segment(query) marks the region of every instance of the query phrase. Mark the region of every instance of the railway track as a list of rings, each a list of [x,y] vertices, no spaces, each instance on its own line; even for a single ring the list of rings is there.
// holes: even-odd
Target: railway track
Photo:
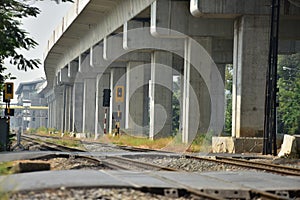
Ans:
[[[106,166],[106,170],[116,169],[121,170],[148,171],[169,171],[178,172],[179,170],[174,168],[142,162],[132,159],[126,158],[119,156],[114,156],[108,155],[103,157],[85,156],[75,154],[74,159],[79,158],[83,158],[95,163],[101,163],[101,165]],[[253,169],[260,170],[287,175],[294,175],[299,176],[300,174],[299,169],[277,165],[271,164],[260,163],[251,161],[225,157],[217,156],[214,158],[208,158],[200,157],[189,155],[183,155],[188,159],[197,159],[206,161],[211,162],[223,163]],[[29,141],[33,143],[38,144],[42,147],[49,150],[68,152],[86,152],[85,150],[74,148],[67,147],[50,142],[46,141],[41,141],[42,136],[27,136],[23,135],[23,140]],[[182,188],[187,192],[197,197],[208,199],[224,199],[215,193],[209,193],[206,191],[200,191],[193,188],[187,185],[183,185],[179,182],[177,183],[164,177],[156,177],[164,181],[179,185]],[[250,189],[249,192],[250,196],[254,197],[258,197],[268,199],[287,199],[287,198],[271,193],[264,191]],[[155,152],[155,150],[151,150],[138,148],[134,148],[123,146],[121,147],[112,145],[104,144],[104,146],[123,149],[123,150],[137,152]],[[172,189],[169,191],[172,192]]]
[[[284,175],[300,176],[300,168],[296,168],[292,167],[279,165],[266,163],[250,161],[249,160],[245,160],[234,158],[227,157],[217,156],[213,159],[211,158],[201,157],[189,155],[185,155],[186,158],[194,159],[198,160],[202,160],[219,163],[224,164],[234,165],[236,166],[243,167],[251,169],[260,170],[273,173]]]
[[[135,160],[117,156],[107,156],[102,162],[110,166],[115,166],[116,168],[116,169],[135,170],[143,170],[162,171],[179,171],[178,169],[167,167],[162,166],[149,163],[142,162]]]
[[[200,157],[188,154],[184,154],[184,158],[191,159],[202,160],[204,161],[231,165],[245,168],[258,170],[273,173],[284,175],[300,176],[300,168],[291,167],[282,165],[258,162],[242,159],[220,156],[216,156],[212,158],[206,157]],[[50,142],[46,141],[41,141],[40,138],[47,138],[58,139],[60,138],[50,136],[30,135],[23,135],[22,138],[27,141],[34,142],[49,150],[60,151],[75,152],[73,151],[82,152],[87,152],[82,149],[68,147]],[[167,153],[164,151],[158,151],[150,149],[139,148],[135,147],[123,146],[104,144],[100,144],[105,147],[114,148],[118,150],[120,149],[125,151],[134,152],[160,152]],[[110,162],[112,166],[114,163],[119,162],[123,162],[123,163],[131,161],[132,163],[136,162],[138,165],[138,161],[134,160],[134,159],[111,157],[109,161],[107,158],[107,163]],[[164,168],[168,171],[174,171],[175,169],[160,166],[160,171]],[[148,168],[140,162],[140,167],[146,169]],[[159,166],[154,170],[159,170]],[[92,144],[95,142],[86,142]]]
[[[35,144],[39,145],[43,148],[48,149],[46,150],[56,151],[60,151],[75,152],[73,151],[82,152],[87,152],[84,150],[72,147],[68,147],[63,145],[61,145],[51,142],[43,140],[42,142],[39,138],[40,137],[34,136],[22,135],[22,140],[23,140],[34,143]]]
[[[103,159],[104,158],[98,158],[91,156],[83,156],[75,155],[73,159],[79,158],[83,158],[92,162],[96,163],[100,163],[108,169],[121,170],[139,170],[146,171],[144,170],[151,171],[178,171],[177,169],[171,168],[166,167],[148,163],[136,161],[136,160],[125,158],[117,156],[107,156]],[[40,141],[39,136],[23,136],[23,139],[40,145],[51,150],[61,151],[74,152],[86,152],[79,149],[67,147],[50,142]],[[214,194],[208,194],[204,192],[196,190],[191,187],[177,183],[179,185],[189,194],[202,199],[220,200],[225,199]],[[176,189],[166,188],[168,189],[164,189],[164,193],[172,195],[172,192],[177,191]],[[164,181],[171,182],[176,185],[176,182],[159,177]],[[130,147],[121,146],[122,149],[131,150]],[[137,148],[133,148],[132,152],[133,151],[137,151]],[[146,151],[148,150],[143,150]]]

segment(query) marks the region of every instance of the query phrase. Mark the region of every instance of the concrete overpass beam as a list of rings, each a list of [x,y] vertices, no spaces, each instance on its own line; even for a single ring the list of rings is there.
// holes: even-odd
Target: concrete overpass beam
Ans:
[[[96,68],[101,68],[108,65],[108,63],[105,59],[104,61],[103,54],[104,54],[103,52],[103,48],[104,44],[103,41],[93,46],[93,54],[94,56],[92,58],[92,63],[95,69]]]
[[[300,52],[300,40],[279,40],[279,48],[278,50],[279,54],[293,54],[299,52]]]
[[[232,97],[233,101],[232,120],[232,137],[262,137],[264,125],[264,114],[265,94],[266,72],[268,64],[269,40],[269,25],[270,19],[266,16],[250,16],[246,15],[235,20],[234,49],[234,59],[233,92]]]
[[[181,6],[187,3],[185,2],[177,2],[169,0],[155,0],[151,5],[151,19],[150,30],[152,35],[156,37],[166,37],[170,38],[172,37],[176,38],[181,36],[175,33],[170,32],[169,29],[171,29],[177,31],[181,33],[185,33],[188,28],[188,24],[186,23],[189,15],[188,10],[185,6]],[[158,29],[160,28],[165,28],[163,29]],[[176,20],[172,20],[175,19],[176,17]]]
[[[123,38],[121,34],[119,35],[109,36],[104,38],[103,45],[103,56],[104,60],[110,61],[114,61],[120,57],[122,55],[126,53],[126,52],[123,48]]]
[[[233,39],[228,39],[216,37],[214,37],[212,41],[212,50],[211,55],[215,63],[222,64],[229,64],[233,63]]]
[[[175,38],[183,38],[180,34],[170,31],[171,30],[177,31],[193,37],[196,36],[211,36],[218,37],[231,38],[233,34],[233,19],[223,18],[212,19],[206,18],[196,18],[192,16],[187,8],[189,6],[188,2],[182,1],[158,0],[153,2],[151,6],[151,34],[156,37]],[[159,29],[163,27],[165,29]]]
[[[298,18],[293,19],[282,17],[279,23],[279,39],[282,40],[290,40],[294,41],[296,40],[300,40],[300,25],[299,27],[300,21],[300,9],[299,11]]]
[[[71,80],[70,79],[68,75],[68,66],[65,67],[61,69],[59,75],[60,73],[59,79],[59,83],[62,84],[66,84],[70,83]]]
[[[252,1],[244,0],[220,0],[216,1],[206,0],[190,0],[190,11],[193,16],[198,17],[204,16],[207,17],[229,17],[233,18],[239,15],[244,14],[250,15],[261,14],[261,15],[270,13],[270,1],[266,0],[250,0]]]
[[[168,52],[155,51],[152,55],[151,68],[151,79],[149,88],[150,98],[150,130],[149,137],[153,139],[155,138],[166,137],[172,135],[172,86],[173,82],[172,69],[172,54]]]
[[[78,72],[78,70],[79,66],[78,61],[71,61],[70,63],[69,61],[68,68],[68,75],[67,75],[69,79],[73,80],[74,81]]]

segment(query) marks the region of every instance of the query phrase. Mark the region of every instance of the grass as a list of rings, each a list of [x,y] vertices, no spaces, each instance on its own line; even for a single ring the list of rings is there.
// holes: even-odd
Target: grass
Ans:
[[[60,139],[47,139],[46,142],[50,142],[56,144],[69,147],[74,148],[84,149],[83,145],[81,144],[80,140],[78,140],[74,138],[62,138]]]
[[[147,138],[140,138],[126,135],[118,136],[114,137],[110,135],[108,135],[101,138],[100,137],[100,142],[110,142],[114,144],[121,145],[137,147],[143,148],[156,149],[160,149],[164,147],[170,143],[173,139],[172,137],[162,138],[154,140],[151,140]]]
[[[160,139],[150,140],[149,138],[145,138],[135,137],[127,135],[115,136],[114,138],[111,134],[103,136],[98,140],[101,142],[108,143],[112,143],[118,145],[130,146],[142,148],[155,149],[162,149],[174,151],[189,152],[200,152],[204,151],[205,152],[210,151],[211,147],[211,138],[206,136],[208,134],[198,134],[191,144],[190,146],[181,143],[182,139],[180,134],[178,134],[174,137],[158,138]],[[49,129],[42,127],[29,132],[32,132],[43,135],[60,137],[60,139],[50,139],[46,141],[65,146],[78,148],[85,149],[80,142],[80,140],[73,138],[69,133],[65,133],[62,138],[60,132],[54,129]]]
[[[114,137],[110,135],[105,136],[101,138],[100,137],[100,142],[109,142],[117,145],[121,145],[137,147],[143,148],[154,149],[163,149],[172,151],[191,152],[201,152],[199,151],[210,149],[210,146],[208,145],[209,141],[203,134],[201,136],[199,133],[195,139],[190,146],[181,143],[181,135],[178,135],[174,137],[161,138],[153,140],[151,140],[147,138],[141,138],[125,135],[118,136]]]
[[[1,162],[0,165],[0,175],[6,175],[13,174],[13,169],[12,171],[13,166],[13,162]]]
[[[45,141],[60,145],[69,147],[74,148],[84,149],[84,148],[79,140],[71,136],[70,133],[65,133],[62,138],[62,136],[61,132],[56,130],[57,129],[41,127],[40,128],[34,129],[29,129],[28,133],[41,135],[48,136],[57,137],[60,139],[54,139],[56,138],[50,139],[46,139]],[[39,140],[42,141],[44,140]]]

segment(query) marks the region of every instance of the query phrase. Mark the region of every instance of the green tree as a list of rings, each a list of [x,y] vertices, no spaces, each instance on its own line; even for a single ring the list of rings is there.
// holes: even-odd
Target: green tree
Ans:
[[[230,135],[232,130],[232,94],[233,76],[233,66],[231,65],[226,65],[225,74],[225,96],[226,102],[225,121],[225,128],[224,130],[226,135]]]
[[[174,135],[179,131],[180,121],[180,76],[178,76],[176,80],[176,81],[173,82],[173,86],[172,103],[172,131]]]
[[[300,132],[300,53],[290,55],[285,55],[279,56],[278,68],[278,72],[279,80],[278,78],[279,97],[278,120],[278,131],[282,133],[295,134]]]
[[[36,59],[27,59],[20,53],[18,53],[18,50],[23,49],[28,50],[35,47],[37,44],[33,39],[29,37],[27,32],[20,28],[21,24],[21,19],[32,16],[32,17],[36,17],[40,12],[38,8],[30,6],[24,3],[14,0],[0,0],[0,85],[2,86],[6,78],[8,78],[9,74],[4,74],[6,68],[4,65],[4,60],[9,59],[11,64],[15,65],[19,69],[26,71],[28,68],[32,69],[40,64],[40,61]]]
[[[37,59],[29,59],[25,58],[23,54],[18,52],[22,49],[29,50],[37,46],[37,42],[33,40],[25,30],[21,29],[21,19],[29,17],[36,17],[41,12],[38,8],[31,5],[26,4],[26,1],[16,0],[0,0],[0,88],[2,91],[3,84],[6,79],[11,75],[5,73],[4,59],[9,59],[10,63],[16,66],[20,70],[25,70],[38,68],[41,62]],[[56,4],[60,2],[59,0],[55,0]],[[63,2],[69,1],[72,2],[71,0],[63,0]]]

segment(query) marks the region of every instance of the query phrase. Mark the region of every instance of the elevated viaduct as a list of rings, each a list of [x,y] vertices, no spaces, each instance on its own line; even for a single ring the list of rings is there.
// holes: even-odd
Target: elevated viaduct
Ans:
[[[49,126],[67,132],[89,133],[96,138],[103,133],[105,110],[102,105],[104,89],[111,89],[110,106],[107,113],[108,132],[112,132],[116,119],[120,124],[121,128],[135,135],[147,135],[150,139],[172,135],[172,118],[173,76],[180,77],[180,126],[179,130],[183,143],[190,143],[197,133],[218,136],[222,136],[224,123],[224,83],[225,65],[232,64],[234,69],[233,79],[232,136],[228,138],[233,143],[233,147],[225,147],[218,150],[230,152],[238,151],[238,145],[233,142],[240,138],[259,138],[263,137],[266,72],[268,65],[271,1],[266,0],[115,0],[77,0],[49,39],[44,58],[44,65],[48,84],[45,90],[49,105]],[[279,53],[286,54],[300,52],[300,2],[296,0],[282,0],[281,7],[279,42]],[[215,139],[216,147],[219,139]],[[220,142],[226,143],[227,139]]]

